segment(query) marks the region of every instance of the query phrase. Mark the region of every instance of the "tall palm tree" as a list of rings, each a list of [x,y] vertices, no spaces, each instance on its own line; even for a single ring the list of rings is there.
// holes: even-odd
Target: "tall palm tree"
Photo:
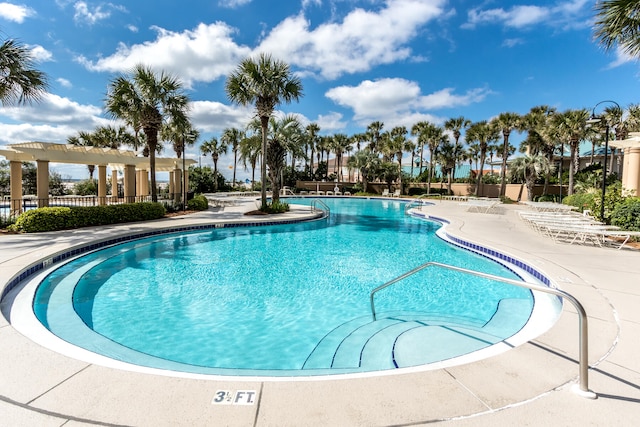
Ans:
[[[398,167],[400,182],[400,190],[403,194],[402,169],[402,158],[405,151],[413,151],[413,144],[406,140],[406,136],[408,132],[407,128],[403,126],[395,126],[389,133],[386,143],[385,151],[389,152],[389,159],[393,161],[393,157],[396,157],[398,161]]]
[[[274,59],[269,54],[261,54],[257,59],[247,58],[240,63],[236,70],[231,73],[226,82],[225,88],[228,98],[233,102],[245,106],[254,104],[261,122],[262,138],[262,147],[261,178],[262,184],[261,189],[262,209],[266,209],[267,205],[266,190],[266,164],[264,160],[267,150],[267,138],[269,119],[273,113],[276,106],[283,102],[288,103],[296,101],[302,96],[302,84],[299,78],[293,75],[288,64]]]
[[[489,143],[497,141],[499,137],[498,129],[494,126],[492,126],[486,121],[480,121],[472,124],[468,129],[466,133],[466,139],[468,143],[478,142],[479,146],[479,154],[480,164],[475,191],[475,195],[478,196],[482,182],[482,178],[487,150]]]
[[[182,84],[177,78],[163,72],[156,74],[152,69],[139,64],[135,66],[130,75],[117,77],[109,83],[106,101],[106,110],[111,116],[122,119],[134,127],[139,126],[144,132],[149,152],[149,158],[151,177],[151,191],[152,201],[157,202],[157,189],[155,172],[156,168],[155,155],[158,143],[158,135],[164,122],[169,121],[179,122],[188,120],[186,118],[189,106],[189,99],[183,92]]]
[[[269,177],[272,184],[272,198],[273,202],[278,202],[281,185],[281,174],[285,164],[285,160],[287,152],[292,152],[292,158],[302,154],[302,142],[304,138],[304,131],[298,117],[294,115],[288,115],[278,119],[271,117],[269,121],[269,125],[267,153],[267,165],[269,168]],[[283,158],[279,157],[283,153]]]
[[[527,201],[533,201],[534,185],[539,176],[548,175],[553,169],[548,159],[542,155],[537,155],[533,156],[525,155],[525,156],[516,158],[510,165],[510,175],[513,177],[517,177],[523,179],[523,185],[526,185],[528,194]]]
[[[438,150],[443,140],[444,133],[442,127],[429,123],[421,129],[424,134],[424,138],[430,153],[428,178],[427,183],[427,192],[430,193],[432,178],[433,180],[435,165],[435,159]]]
[[[507,113],[502,113],[491,121],[490,125],[497,127],[502,134],[503,138],[502,151],[502,156],[501,154],[502,161],[500,177],[501,177],[500,196],[505,196],[506,192],[506,176],[507,160],[509,156],[509,138],[512,131],[521,129],[522,118],[519,114],[511,112],[505,112]]]
[[[40,100],[48,88],[47,75],[43,72],[38,70],[33,67],[33,56],[27,47],[13,39],[9,39],[4,41],[0,47],[0,102],[4,105],[23,105]]]
[[[236,173],[238,156],[238,152],[240,143],[245,137],[244,131],[240,129],[236,128],[226,128],[223,132],[221,137],[221,141],[227,145],[227,147],[231,147],[234,157],[233,173],[232,184],[235,188],[236,182]]]
[[[596,14],[596,21],[594,27],[595,33],[595,37],[606,50],[610,50],[617,45],[626,53],[633,57],[640,58],[640,3],[636,0],[602,0],[597,2],[595,6]]]
[[[118,126],[117,128],[113,126],[98,126],[93,133],[96,146],[115,149],[119,149],[123,146],[133,146],[135,143],[135,139],[134,135],[128,132],[125,126]]]
[[[556,113],[556,109],[546,105],[539,105],[531,108],[529,112],[522,117],[521,129],[527,132],[527,138],[522,142],[521,150],[532,156],[543,155],[547,158],[551,165],[556,151],[558,138],[557,134],[558,130],[554,125],[553,118]],[[544,175],[544,183],[543,194],[547,194],[547,190],[552,169],[549,169],[549,173]]]
[[[196,142],[200,135],[199,131],[193,128],[191,122],[174,122],[172,121],[164,125],[161,131],[161,139],[168,142],[171,142],[174,151],[178,159],[180,159],[186,147],[195,145]]]
[[[571,160],[569,168],[569,173],[568,194],[572,195],[574,191],[574,178],[579,162],[579,153],[578,151],[580,142],[587,137],[590,131],[586,123],[589,117],[589,112],[585,109],[569,110],[555,116],[556,118],[555,122],[562,138],[569,143]]]
[[[417,143],[419,159],[419,175],[423,174],[422,173],[423,165],[423,160],[424,146],[427,142],[428,128],[432,125],[426,121],[421,121],[414,124],[411,129],[411,135],[417,137]]]
[[[453,153],[455,158],[456,158],[455,163],[451,172],[452,177],[455,178],[455,171],[456,165],[460,159],[461,155],[462,149],[461,145],[459,141],[463,130],[465,131],[471,124],[471,120],[467,119],[462,116],[448,119],[444,124],[444,129],[452,132],[454,139],[454,149]]]
[[[447,188],[448,194],[452,194],[452,182],[453,172],[455,165],[458,160],[456,153],[456,149],[455,144],[451,144],[448,140],[441,145],[441,146],[436,157],[437,162],[440,164],[443,175],[447,175]]]

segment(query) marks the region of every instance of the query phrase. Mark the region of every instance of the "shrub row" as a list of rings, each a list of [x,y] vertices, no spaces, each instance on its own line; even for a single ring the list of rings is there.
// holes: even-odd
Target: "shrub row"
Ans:
[[[162,218],[165,214],[165,208],[159,203],[144,202],[139,203],[83,207],[45,207],[27,211],[21,214],[10,228],[12,230],[26,233],[62,230],[91,226],[150,220]]]

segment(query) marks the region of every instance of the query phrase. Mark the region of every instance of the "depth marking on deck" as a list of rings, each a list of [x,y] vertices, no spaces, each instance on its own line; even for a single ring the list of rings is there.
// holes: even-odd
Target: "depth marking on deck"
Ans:
[[[257,400],[257,390],[217,390],[213,398],[211,403],[215,405],[254,405]]]

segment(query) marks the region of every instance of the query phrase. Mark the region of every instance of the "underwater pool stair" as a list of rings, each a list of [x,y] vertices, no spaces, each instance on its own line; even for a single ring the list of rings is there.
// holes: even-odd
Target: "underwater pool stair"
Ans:
[[[473,352],[501,341],[517,332],[528,320],[529,301],[519,299],[503,299],[499,304],[495,313],[488,322],[477,319],[444,316],[440,314],[405,312],[393,312],[383,313],[375,322],[368,316],[357,318],[341,325],[329,333],[321,340],[305,362],[303,369],[317,369],[382,370],[422,365],[437,362]]]

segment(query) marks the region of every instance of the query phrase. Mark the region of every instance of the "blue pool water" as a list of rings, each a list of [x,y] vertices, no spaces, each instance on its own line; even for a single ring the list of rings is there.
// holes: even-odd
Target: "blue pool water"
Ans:
[[[389,369],[438,361],[483,348],[517,333],[528,320],[534,302],[531,293],[525,289],[445,270],[427,269],[376,295],[377,322],[372,322],[368,295],[372,289],[430,260],[510,278],[516,275],[495,262],[448,244],[434,235],[439,224],[407,216],[401,201],[350,199],[324,199],[331,209],[331,219],[294,224],[213,229],[185,234],[171,234],[114,246],[76,259],[50,273],[37,290],[33,308],[40,321],[60,338],[96,353],[138,365],[196,373],[294,375],[353,372]],[[290,203],[309,203],[300,199]]]

